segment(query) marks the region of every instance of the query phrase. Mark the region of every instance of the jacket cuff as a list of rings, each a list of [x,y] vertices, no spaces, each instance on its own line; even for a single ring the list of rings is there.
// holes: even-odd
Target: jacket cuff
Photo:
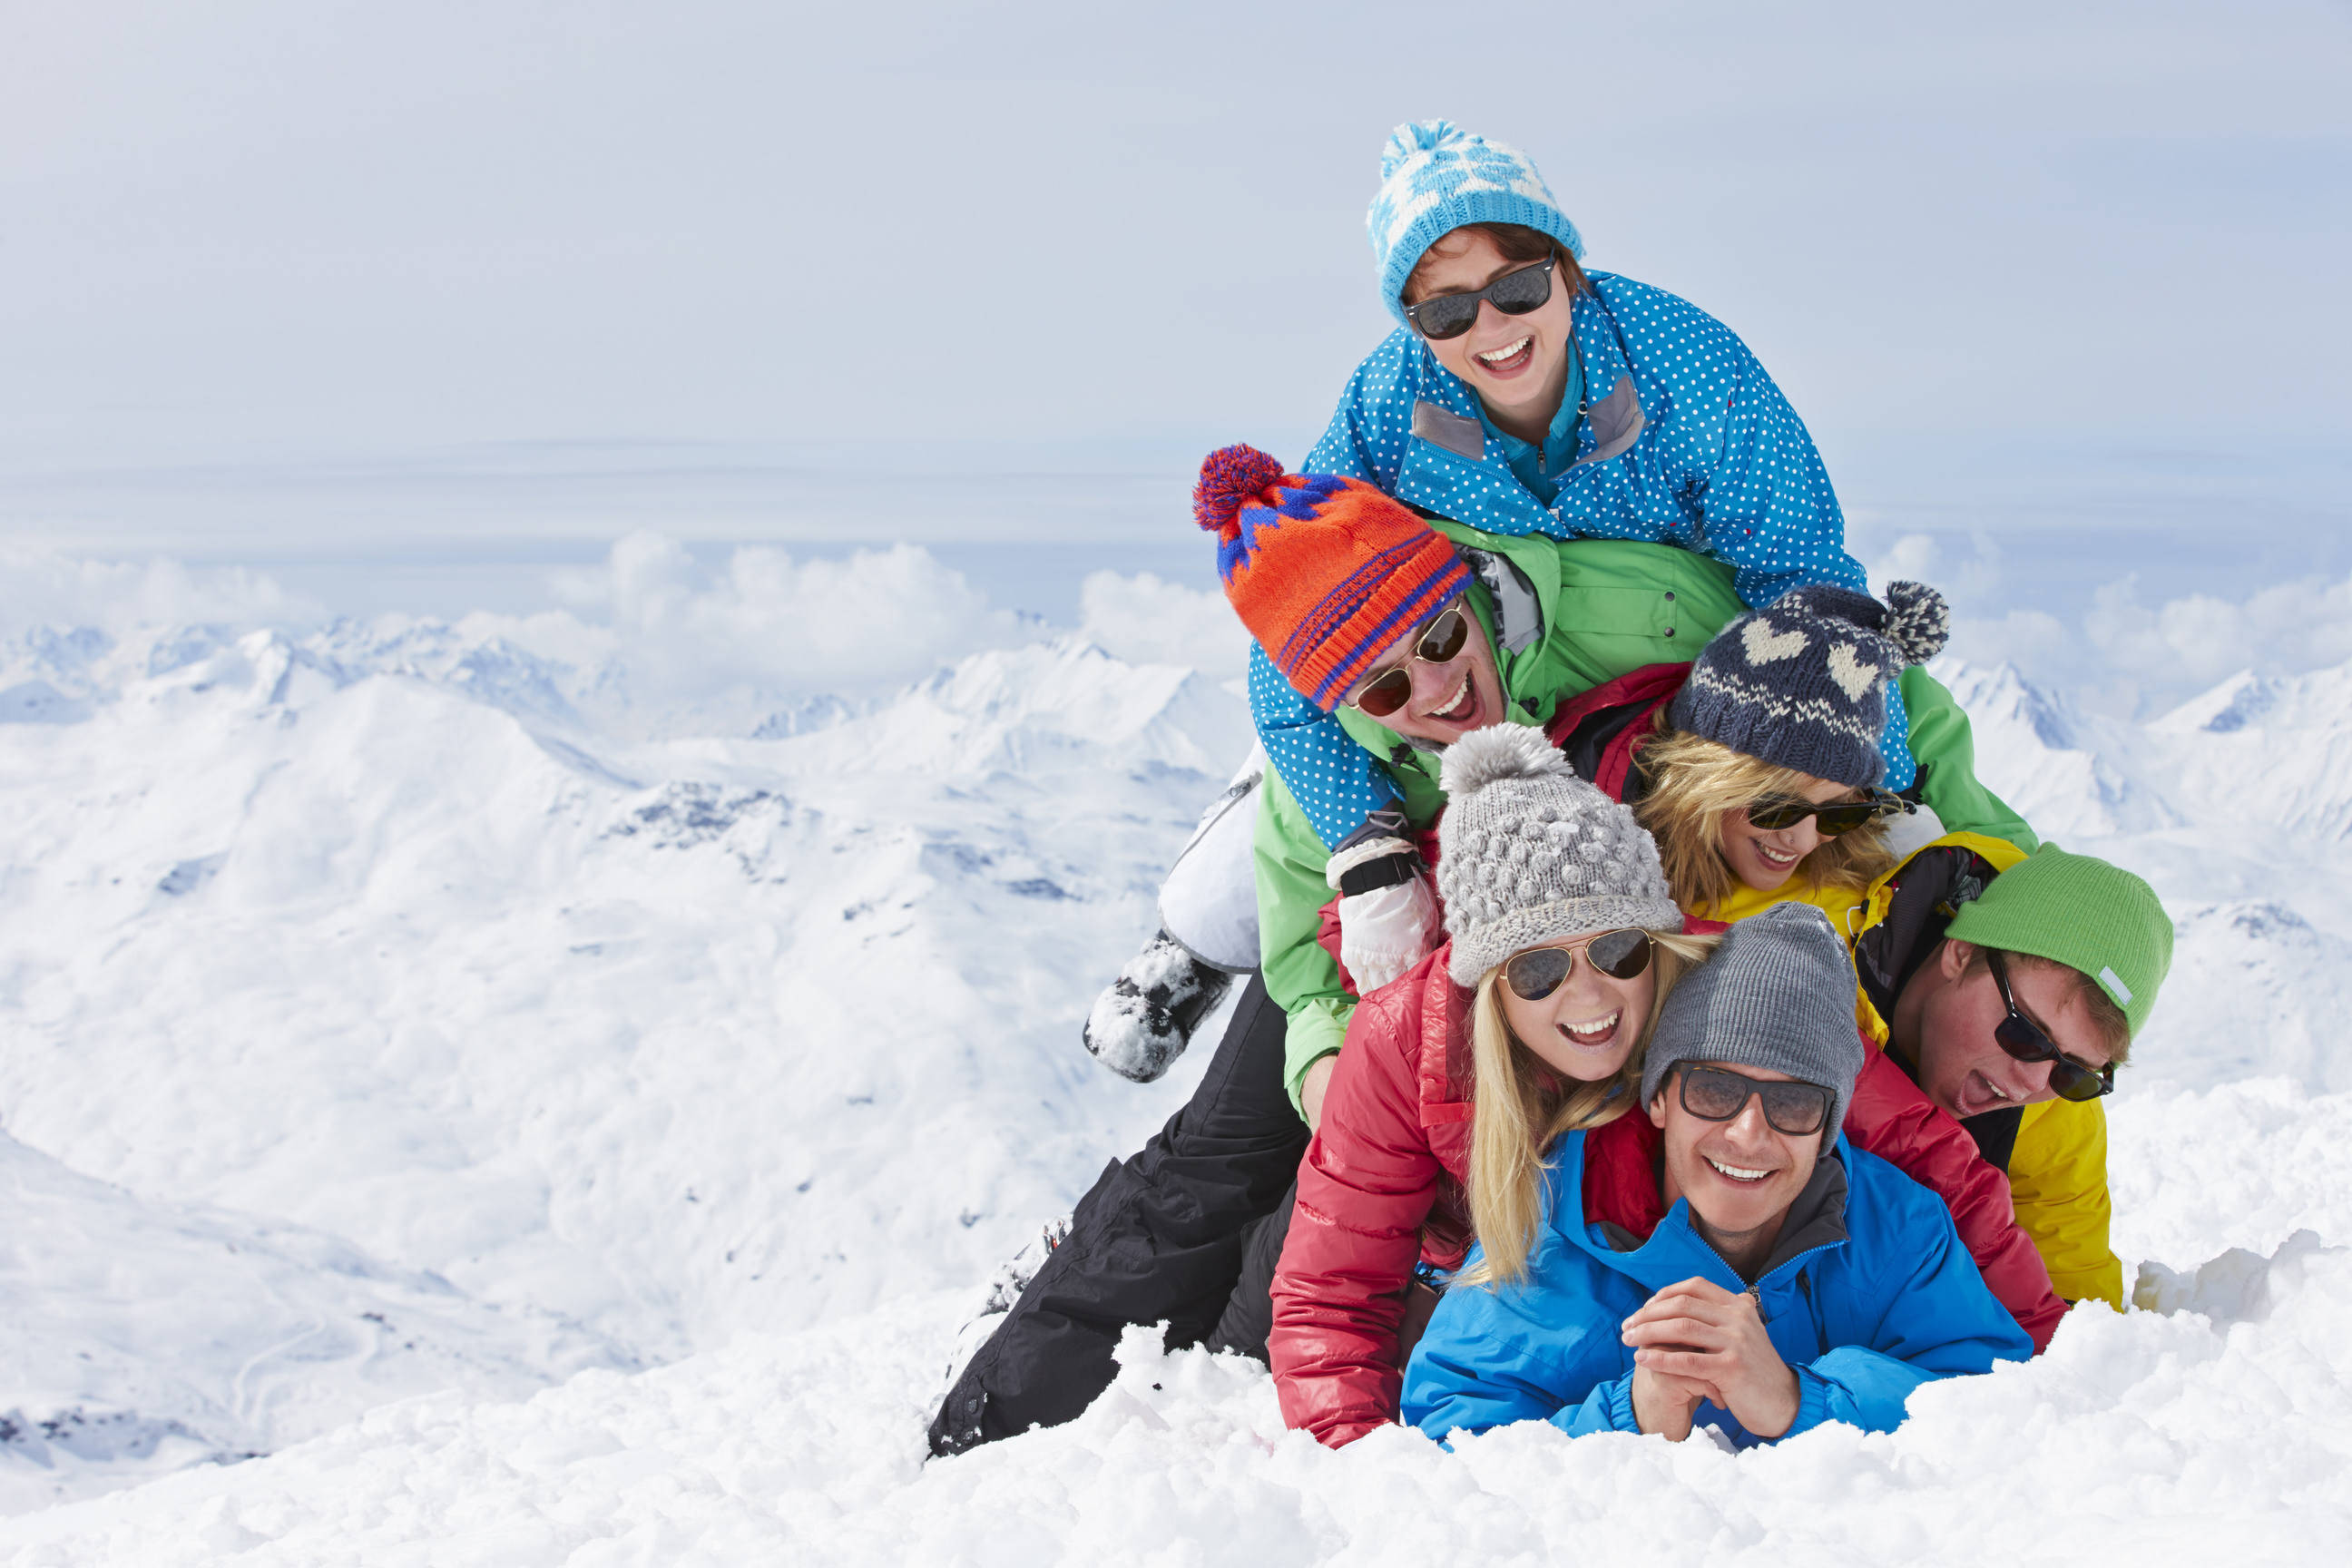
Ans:
[[[1605,1408],[1612,1425],[1616,1430],[1638,1434],[1641,1430],[1633,1398],[1633,1374],[1629,1374],[1605,1386],[1606,1398]]]
[[[1787,1437],[1810,1429],[1832,1419],[1829,1405],[1829,1384],[1808,1366],[1799,1365],[1791,1368],[1798,1381],[1799,1397],[1798,1410],[1789,1427],[1780,1436]]]

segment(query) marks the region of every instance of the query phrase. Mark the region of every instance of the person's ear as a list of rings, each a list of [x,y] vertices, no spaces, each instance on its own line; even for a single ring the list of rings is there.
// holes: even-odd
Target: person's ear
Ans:
[[[1959,940],[1946,938],[1937,957],[1940,978],[1948,984],[1957,983],[1966,972],[1977,951],[1972,944]]]
[[[1668,1090],[1673,1079],[1673,1075],[1670,1071],[1657,1091],[1651,1099],[1646,1108],[1650,1119],[1654,1126],[1663,1131],[1666,1118],[1666,1100]]]

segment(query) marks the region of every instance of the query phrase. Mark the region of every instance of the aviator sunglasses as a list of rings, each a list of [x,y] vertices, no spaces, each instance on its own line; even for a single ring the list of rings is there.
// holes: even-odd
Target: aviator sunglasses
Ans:
[[[1406,660],[1371,677],[1348,704],[1370,718],[1382,719],[1394,714],[1410,700],[1412,689],[1410,665],[1414,660],[1442,665],[1458,657],[1468,640],[1468,619],[1459,605],[1446,608],[1433,619],[1416,639]]]
[[[1983,950],[2007,1014],[1995,1026],[1995,1040],[2011,1058],[2023,1063],[2052,1062],[2049,1088],[2061,1099],[2072,1101],[2093,1100],[2112,1091],[2114,1068],[2111,1063],[2093,1070],[2063,1055],[2042,1030],[2024,1016],[2016,1006],[2000,952],[1989,948]]]
[[[1916,811],[1915,805],[1886,790],[1874,788],[1864,792],[1862,800],[1833,801],[1818,805],[1797,797],[1769,796],[1751,805],[1747,810],[1748,826],[1767,832],[1793,826],[1809,816],[1815,819],[1817,829],[1823,837],[1840,837],[1880,818]]]
[[[1679,1095],[1684,1109],[1693,1115],[1710,1121],[1732,1121],[1741,1113],[1750,1097],[1760,1097],[1766,1120],[1774,1130],[1791,1137],[1818,1133],[1825,1124],[1833,1098],[1830,1089],[1801,1081],[1760,1081],[1724,1068],[1685,1063],[1679,1075]]]
[[[1504,978],[1515,994],[1526,1001],[1540,1001],[1549,996],[1569,978],[1580,952],[1598,973],[1621,981],[1631,981],[1650,966],[1654,945],[1648,932],[1634,928],[1606,931],[1572,945],[1534,948],[1515,954],[1505,965]]]
[[[1403,307],[1406,315],[1424,338],[1438,341],[1454,339],[1468,331],[1476,320],[1480,300],[1489,300],[1498,311],[1510,315],[1525,315],[1541,307],[1549,300],[1555,257],[1507,273],[1477,290],[1437,296],[1419,303]]]

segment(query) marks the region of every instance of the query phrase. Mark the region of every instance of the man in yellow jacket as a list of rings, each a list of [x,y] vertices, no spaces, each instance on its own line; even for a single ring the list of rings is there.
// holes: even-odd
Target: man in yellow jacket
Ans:
[[[1874,887],[1857,916],[1853,951],[1863,991],[1863,1022],[1936,1106],[1970,1133],[1986,1158],[2009,1174],[2019,1223],[2034,1240],[2061,1297],[2124,1304],[2120,1264],[2110,1248],[2105,1128],[2101,1102],[2151,1009],[2172,957],[2173,926],[2152,889],[2141,879],[2109,863],[2044,845],[2029,857],[2006,841],[1957,833],[1920,850]]]

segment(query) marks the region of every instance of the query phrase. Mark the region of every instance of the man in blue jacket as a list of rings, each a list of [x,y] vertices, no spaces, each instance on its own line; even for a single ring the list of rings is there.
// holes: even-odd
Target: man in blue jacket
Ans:
[[[1842,944],[1818,909],[1790,901],[1735,924],[1714,956],[1684,979],[1664,1005],[1646,1058],[1640,1113],[1560,1141],[1547,1177],[1547,1219],[1520,1279],[1460,1284],[1442,1300],[1407,1368],[1403,1418],[1433,1436],[1542,1418],[1570,1432],[1641,1431],[1680,1441],[1696,1426],[1717,1426],[1742,1447],[1835,1420],[1882,1432],[1900,1425],[1910,1391],[1933,1378],[1988,1372],[1997,1360],[2026,1361],[2032,1343],[1984,1285],[1940,1199],[1838,1134],[1864,1052],[1852,1015],[1853,974]],[[1482,1256],[1474,1250],[1465,1280],[1480,1278]]]

